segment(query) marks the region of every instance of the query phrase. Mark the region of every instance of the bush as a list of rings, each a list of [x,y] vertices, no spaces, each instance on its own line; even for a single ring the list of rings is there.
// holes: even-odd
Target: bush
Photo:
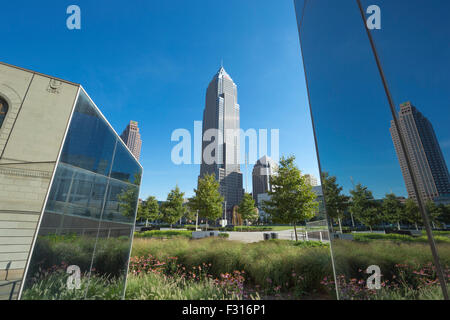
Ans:
[[[290,241],[278,240],[254,243],[245,243],[230,241],[226,241],[216,238],[206,238],[193,242],[186,239],[177,238],[169,241],[162,241],[154,239],[135,239],[132,256],[143,257],[150,254],[161,260],[176,256],[178,263],[188,268],[200,265],[204,263],[211,264],[210,273],[213,277],[220,277],[220,275],[240,270],[245,272],[247,286],[258,288],[265,294],[277,294],[281,292],[291,292],[295,289],[298,296],[314,292],[324,292],[324,286],[320,283],[324,276],[332,273],[332,268],[328,246],[316,246],[311,244],[295,245]]]
[[[82,272],[89,271],[96,241],[94,237],[83,237],[75,235],[50,235],[48,236],[39,236],[37,240],[29,271],[30,276],[36,274],[40,269],[44,270],[60,264],[64,262],[79,266]],[[98,273],[114,276],[120,276],[126,272],[131,242],[128,237],[123,237],[119,238],[99,238],[95,249],[96,251],[94,263],[94,267]]]
[[[70,290],[67,286],[67,280],[69,276],[66,272],[67,265],[63,265],[35,274],[32,284],[24,289],[22,297],[23,300],[109,300],[121,300],[124,292],[124,278],[110,278],[104,275],[90,274],[90,280],[88,272],[81,276],[81,288]]]
[[[421,237],[416,237],[408,235],[398,234],[393,233],[389,234],[365,233],[354,233],[353,236],[355,241],[360,241],[365,242],[373,240],[387,240],[405,242],[428,242],[428,239],[426,235],[420,236]],[[441,233],[440,233],[434,235],[434,238],[437,243],[450,243],[450,238]]]
[[[209,279],[198,281],[187,280],[179,277],[169,277],[162,274],[152,273],[148,273],[140,276],[130,275],[127,282],[126,299],[131,300],[236,300],[241,298],[232,292],[227,291],[226,288],[217,285],[214,281]]]
[[[135,233],[135,238],[166,238],[181,237],[191,239],[192,237],[192,231],[180,230],[149,230],[151,231],[147,231]]]

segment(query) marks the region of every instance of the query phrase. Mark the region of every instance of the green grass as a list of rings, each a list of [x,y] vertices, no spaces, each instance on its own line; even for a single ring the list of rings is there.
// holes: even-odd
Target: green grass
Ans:
[[[144,275],[138,276],[130,275],[128,279],[125,299],[130,300],[238,300],[238,296],[214,284],[212,280],[208,279],[200,281],[192,281],[183,279],[179,277],[169,277],[164,275],[153,273],[149,273]]]
[[[23,291],[22,300],[82,300],[86,299],[91,300],[121,300],[123,295],[125,282],[123,278],[110,278],[103,276],[91,275],[89,282],[87,274],[81,277],[81,287],[78,289],[68,289],[67,284],[68,275],[62,270],[47,275],[36,281],[29,287]]]
[[[407,235],[395,234],[389,234],[367,233],[354,233],[353,236],[355,241],[365,242],[373,240],[387,240],[405,242],[412,242],[425,243],[429,241],[426,235],[418,237],[411,236]],[[444,234],[440,233],[436,233],[434,236],[435,242],[440,243],[450,243],[450,238]]]
[[[337,274],[342,274],[350,278],[360,278],[363,274],[358,270],[364,270],[371,265],[378,265],[381,269],[383,276],[389,279],[393,274],[396,264],[405,264],[405,263],[419,267],[433,261],[431,251],[428,243],[424,242],[406,242],[383,240],[374,240],[362,242],[342,240],[334,240],[332,246]],[[440,243],[438,247],[441,263],[445,266],[450,266],[450,244],[446,243]]]
[[[190,268],[205,263],[211,263],[211,274],[217,278],[221,273],[233,272],[235,270],[245,270],[247,285],[259,285],[262,289],[281,285],[287,287],[297,286],[299,290],[307,292],[320,291],[322,287],[320,282],[326,274],[333,274],[328,246],[295,245],[290,241],[270,241],[254,243],[244,243],[216,238],[208,238],[195,241],[179,238],[175,238],[167,241],[163,241],[155,239],[135,239],[133,247],[132,256],[145,256],[151,254],[159,259],[164,259],[170,257],[178,257],[178,263]],[[292,273],[303,276],[304,280],[299,285],[297,276],[293,279]]]
[[[420,290],[409,290],[404,288],[400,288],[395,290],[386,289],[382,289],[374,295],[373,300],[442,300],[444,299],[442,291],[440,285],[435,285],[429,287],[418,289]]]
[[[34,275],[40,268],[44,270],[54,266],[58,266],[63,262],[70,262],[70,264],[79,266],[82,272],[89,270],[96,241],[94,237],[70,235],[52,235],[48,236],[39,236],[36,245],[34,252],[33,259],[30,265],[29,274]],[[98,273],[107,274],[113,276],[118,276],[124,273],[127,265],[128,257],[128,252],[131,245],[131,240],[127,237],[121,238],[99,238],[96,247],[96,258],[94,261],[94,266]],[[122,267],[119,271],[118,266]]]

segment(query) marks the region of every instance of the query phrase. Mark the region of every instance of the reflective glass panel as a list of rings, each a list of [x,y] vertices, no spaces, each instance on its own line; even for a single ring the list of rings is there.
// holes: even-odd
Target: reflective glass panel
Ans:
[[[127,157],[129,152],[119,140],[119,138],[100,115],[96,108],[83,91],[79,97],[57,169],[40,227],[36,243],[30,263],[21,299],[119,299],[123,298],[129,255],[137,205],[140,181],[142,170],[138,163],[131,155]],[[113,176],[112,171],[120,173]]]
[[[431,1],[435,9],[424,9],[431,3],[423,1],[404,1],[405,6],[396,1],[363,1],[364,20],[356,1],[305,0],[295,2],[304,64],[320,163],[326,208],[332,234],[332,248],[335,266],[336,278],[328,283],[331,291],[336,281],[339,299],[442,299],[429,240],[424,231],[416,201],[417,195],[412,190],[412,182],[400,139],[410,134],[412,138],[406,142],[417,161],[413,166],[424,177],[419,187],[422,193],[433,192],[432,171],[425,168],[442,157],[430,156],[436,148],[436,134],[430,130],[431,122],[423,118],[434,115],[421,108],[422,114],[411,104],[400,104],[416,98],[420,105],[432,105],[436,108],[448,101],[448,92],[441,81],[444,73],[432,71],[436,68],[432,60],[438,42],[448,38],[439,26],[443,21],[438,16],[444,11],[439,1]],[[364,24],[369,25],[377,46],[385,47],[380,54],[381,65],[387,65],[387,89],[391,88],[402,128],[397,129]],[[424,29],[413,29],[419,37],[411,36],[410,19],[400,19],[410,11]],[[440,68],[448,68],[448,63],[439,52],[435,54]],[[438,245],[447,251],[447,231],[440,231],[443,238]],[[377,15],[381,11],[381,29],[377,29]],[[445,122],[445,111],[436,123]],[[433,89],[425,93],[427,87],[437,82]],[[449,130],[445,130],[441,139],[446,137]],[[449,174],[442,170],[443,179]],[[433,201],[440,201],[440,197],[433,197]],[[416,276],[424,271],[427,276]],[[443,261],[444,269],[449,261]]]

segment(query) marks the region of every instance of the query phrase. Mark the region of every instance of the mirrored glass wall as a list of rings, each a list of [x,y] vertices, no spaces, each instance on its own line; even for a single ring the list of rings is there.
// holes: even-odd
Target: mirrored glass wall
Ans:
[[[81,92],[73,115],[38,233],[21,298],[26,299],[119,299],[123,297],[140,184],[142,169],[118,136],[114,132],[85,93]]]
[[[296,0],[295,4],[304,66],[321,171],[326,210],[332,233],[332,248],[336,278],[328,282],[330,289],[337,282],[336,295],[341,299],[443,299],[446,295],[445,282],[449,275],[448,268],[450,264],[449,199],[450,178],[446,162],[450,157],[448,124],[450,119],[449,105],[450,101],[449,78],[450,30],[445,23],[450,4],[440,1],[365,1]]]

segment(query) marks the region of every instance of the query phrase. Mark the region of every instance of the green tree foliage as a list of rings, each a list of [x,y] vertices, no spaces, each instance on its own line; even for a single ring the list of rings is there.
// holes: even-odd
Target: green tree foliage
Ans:
[[[148,225],[148,222],[158,220],[160,211],[160,208],[158,202],[154,196],[149,196],[146,201],[141,202],[138,207],[137,219],[135,220],[146,220],[146,225]]]
[[[184,216],[185,219],[191,222],[196,220],[197,211],[192,202],[192,198],[189,198],[188,201],[185,206],[186,210]]]
[[[298,240],[296,225],[300,222],[311,219],[315,214],[319,204],[315,200],[317,196],[313,191],[311,186],[294,163],[296,157],[292,156],[287,158],[283,157],[281,158],[279,167],[276,174],[271,177],[272,191],[269,191],[270,200],[263,203],[263,210],[271,216],[272,220],[277,223],[292,223],[294,226],[296,240]]]
[[[141,180],[141,176],[138,174],[134,174],[134,182],[123,189],[121,193],[117,195],[117,199],[119,202],[119,211],[124,217],[134,218],[136,213],[138,201],[139,192],[139,188]]]
[[[429,216],[430,221],[434,229],[435,228],[441,225],[439,217],[445,214],[445,207],[441,205],[436,205],[433,201],[429,200],[426,203],[426,209]]]
[[[162,204],[161,208],[162,218],[165,222],[170,224],[171,226],[175,223],[182,218],[185,213],[186,209],[183,204],[184,200],[184,193],[179,190],[178,184],[175,189],[171,190],[167,197],[167,201]]]
[[[388,193],[383,200],[381,209],[383,214],[384,221],[397,225],[398,230],[400,230],[400,222],[406,219],[404,206],[402,203],[394,193]]]
[[[216,220],[222,216],[222,205],[224,198],[220,194],[219,189],[220,185],[218,181],[216,180],[214,175],[206,175],[198,180],[198,188],[194,190],[195,196],[189,199],[189,206],[192,211],[198,212],[199,216],[211,220]]]
[[[147,220],[148,218],[148,209],[146,204],[143,200],[143,202],[139,203],[138,208],[136,219],[136,221],[143,220]]]
[[[241,216],[243,220],[249,221],[253,222],[258,220],[259,216],[254,200],[250,194],[246,193],[245,193],[243,198],[240,204],[239,205],[238,212]]]
[[[123,216],[128,217],[130,218],[135,216],[137,207],[138,197],[138,188],[135,186],[129,186],[123,190],[122,193],[118,194],[117,196],[119,203],[119,211]]]
[[[358,184],[355,189],[350,191],[351,197],[352,195],[352,200],[349,206],[349,210],[353,215],[354,217],[372,230],[371,228],[382,221],[381,207],[375,202],[371,191],[365,186]]]
[[[449,224],[450,224],[450,205],[446,205],[440,204],[439,207],[442,213],[439,218],[439,219],[442,223]]]
[[[409,222],[415,225],[416,229],[418,229],[418,225],[422,223],[422,218],[419,207],[418,206],[414,199],[410,198],[408,198],[405,203],[405,216],[408,222]]]
[[[341,193],[343,188],[337,184],[337,180],[335,176],[330,176],[327,172],[323,172],[322,177],[322,185],[325,201],[326,209],[326,213],[333,223],[333,219],[337,219],[340,225],[343,218],[348,205],[349,197]]]

